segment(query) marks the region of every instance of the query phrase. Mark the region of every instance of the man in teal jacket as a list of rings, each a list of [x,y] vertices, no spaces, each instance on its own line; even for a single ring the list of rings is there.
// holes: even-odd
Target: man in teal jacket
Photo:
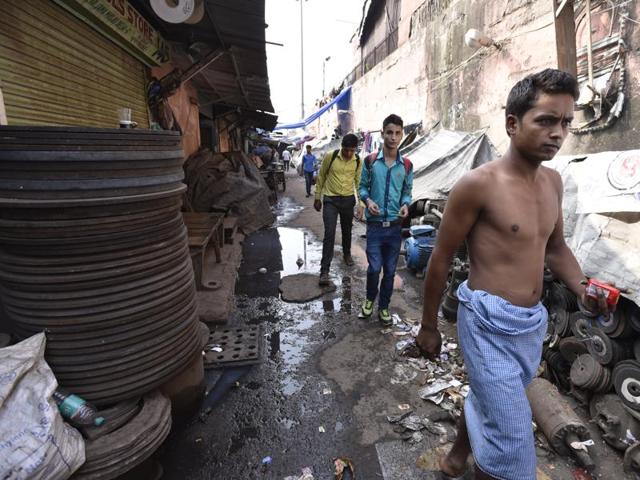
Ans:
[[[403,219],[407,216],[412,197],[413,167],[409,160],[401,156],[398,150],[403,134],[403,120],[398,116],[393,114],[384,119],[382,132],[384,143],[383,149],[369,156],[363,164],[359,190],[360,197],[366,206],[367,234],[367,243],[366,250],[368,262],[366,294],[366,299],[359,314],[359,318],[369,318],[373,311],[373,306],[379,291],[378,311],[380,321],[387,326],[393,323],[389,309],[389,305],[393,289],[394,277],[401,246],[401,231]],[[379,289],[379,277],[382,270],[383,276]]]

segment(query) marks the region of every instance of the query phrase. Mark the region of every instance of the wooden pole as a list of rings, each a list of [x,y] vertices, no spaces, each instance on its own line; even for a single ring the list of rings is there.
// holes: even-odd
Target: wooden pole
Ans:
[[[587,26],[588,30],[587,43],[587,49],[588,71],[589,85],[593,86],[594,82],[593,73],[592,43],[592,29],[591,6],[591,0],[586,0]]]
[[[555,27],[556,39],[557,65],[559,69],[569,73],[577,78],[576,40],[574,13],[574,4],[573,0],[569,0],[561,4],[562,8],[558,8],[558,4],[557,0],[552,0]]]

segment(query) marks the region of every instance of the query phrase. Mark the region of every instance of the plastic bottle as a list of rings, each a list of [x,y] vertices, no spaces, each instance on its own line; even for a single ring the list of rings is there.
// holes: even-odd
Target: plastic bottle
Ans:
[[[53,397],[63,417],[68,420],[73,424],[80,426],[99,426],[103,424],[105,419],[99,416],[96,408],[77,395],[71,394],[63,389],[59,388],[53,393]]]

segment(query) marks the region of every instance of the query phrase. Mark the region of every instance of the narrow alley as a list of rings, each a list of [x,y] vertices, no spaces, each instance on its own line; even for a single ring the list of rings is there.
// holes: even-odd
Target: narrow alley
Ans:
[[[345,267],[337,247],[330,275],[338,290],[305,303],[287,303],[280,298],[278,288],[281,277],[307,272],[317,276],[321,256],[322,216],[312,209],[312,199],[305,198],[303,178],[288,174],[286,196],[281,196],[276,206],[277,220],[273,227],[256,232],[245,239],[236,289],[236,307],[225,329],[258,324],[264,337],[264,362],[252,366],[206,371],[208,396],[199,416],[172,433],[158,455],[166,479],[302,479],[303,468],[310,468],[315,480],[335,479],[333,460],[340,457],[352,460],[357,478],[369,480],[444,479],[435,464],[437,456],[448,448],[456,433],[453,421],[441,421],[443,410],[433,403],[420,398],[419,391],[430,377],[427,370],[397,353],[396,345],[407,337],[405,331],[391,332],[382,327],[375,316],[365,322],[356,316],[364,296],[365,254],[364,225],[357,222],[353,232],[355,267]],[[420,291],[423,282],[404,268],[399,268],[391,311],[409,322],[418,322],[421,312]],[[566,458],[539,447],[539,480],[560,480],[572,478],[575,465]],[[440,419],[416,440],[387,419],[412,412],[420,417]],[[617,456],[608,452],[596,429],[592,427],[604,479],[626,479]],[[441,319],[442,332],[453,341],[456,326]],[[295,265],[298,256],[306,260],[302,268]],[[438,363],[448,368],[449,358]],[[464,478],[474,478],[469,472]]]
[[[640,480],[640,0],[3,0],[0,4],[0,480]]]
[[[236,372],[228,394],[206,418],[171,436],[160,457],[165,468],[165,478],[225,478],[229,479],[298,477],[304,467],[312,467],[316,479],[333,478],[333,458],[341,457],[352,458],[359,478],[383,478],[378,456],[386,456],[398,471],[387,478],[414,478],[415,458],[406,458],[406,464],[396,465],[396,459],[405,456],[405,448],[385,416],[405,413],[397,406],[414,402],[422,413],[430,412],[428,405],[417,405],[417,387],[410,384],[411,376],[418,377],[395,361],[395,345],[400,337],[380,334],[381,327],[377,320],[363,321],[355,317],[364,296],[364,273],[366,262],[362,241],[354,246],[355,267],[345,267],[337,250],[330,275],[338,290],[306,303],[288,303],[280,300],[278,289],[281,276],[307,272],[317,275],[321,254],[322,216],[311,208],[311,199],[305,199],[303,180],[290,175],[285,198],[281,197],[277,207],[278,219],[274,227],[254,233],[245,240],[237,287],[236,308],[227,327],[257,324],[263,329],[266,350],[264,363]],[[418,319],[418,281],[413,287],[399,289],[394,298],[394,312],[402,317]],[[307,260],[299,270],[296,261],[298,255]],[[354,239],[364,233],[364,227],[354,229]],[[271,456],[272,462],[264,467],[261,460]],[[424,445],[412,448],[415,457]],[[267,268],[267,274],[259,274],[259,268]]]

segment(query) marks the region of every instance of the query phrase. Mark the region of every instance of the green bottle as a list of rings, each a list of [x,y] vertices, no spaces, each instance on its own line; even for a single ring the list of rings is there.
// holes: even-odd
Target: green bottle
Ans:
[[[53,397],[63,417],[73,424],[79,426],[101,426],[104,422],[104,417],[99,416],[96,408],[77,395],[71,394],[63,389],[59,388],[53,393]]]

